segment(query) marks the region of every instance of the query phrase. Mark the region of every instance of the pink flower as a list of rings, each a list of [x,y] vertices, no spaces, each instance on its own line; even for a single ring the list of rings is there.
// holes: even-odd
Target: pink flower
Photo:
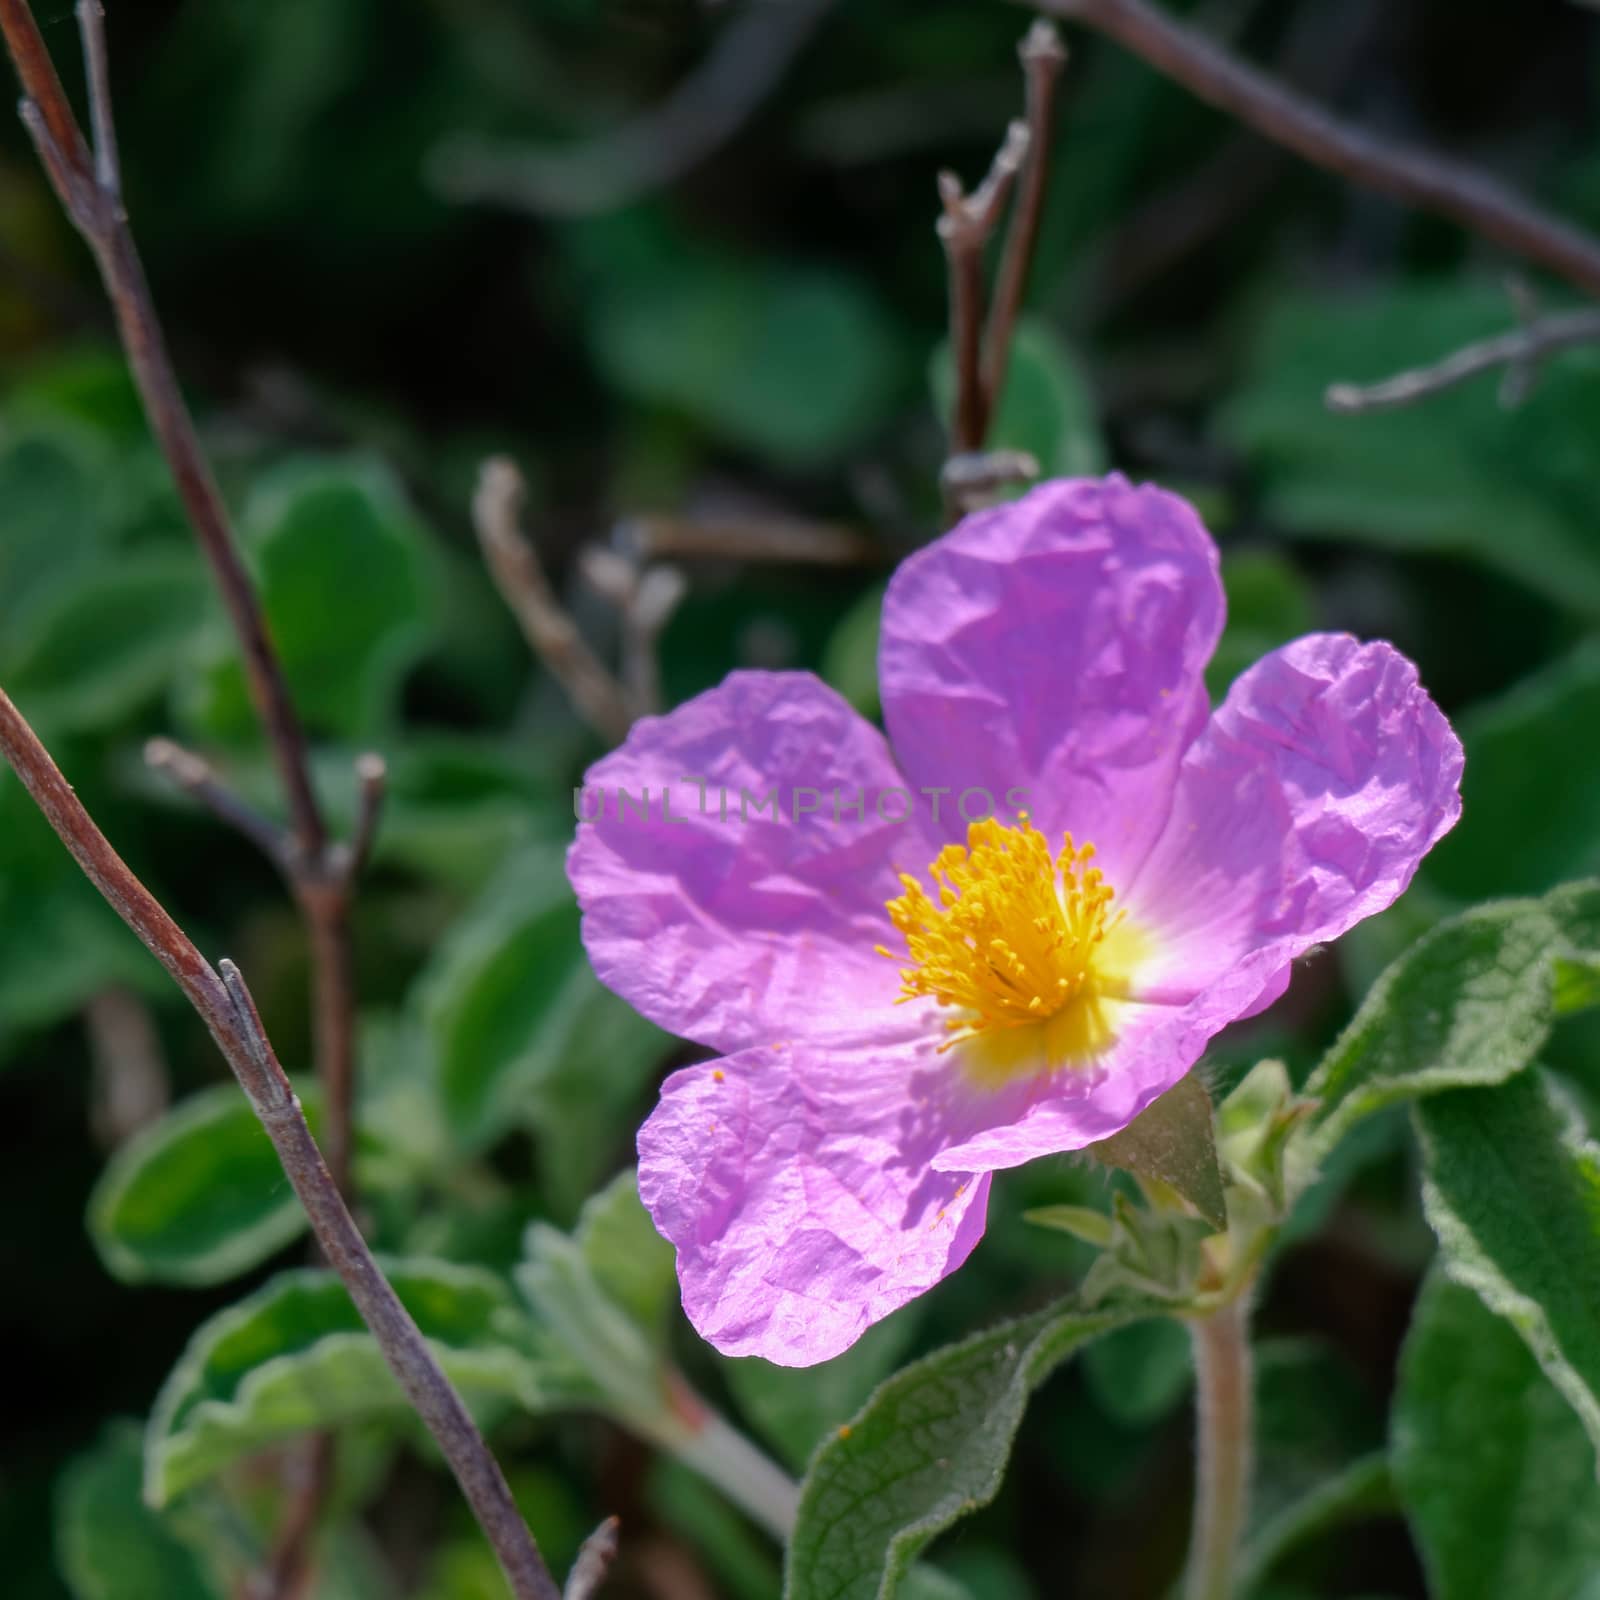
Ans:
[[[991,1172],[1111,1136],[1190,1070],[1217,1031],[1282,995],[1295,957],[1391,904],[1459,813],[1460,744],[1406,660],[1387,644],[1314,634],[1270,654],[1241,676],[1214,714],[1201,677],[1224,622],[1216,547],[1190,507],[1170,494],[1115,477],[1048,483],[1015,504],[977,514],[901,565],[885,596],[879,670],[889,741],[811,674],[742,672],[666,716],[644,720],[590,772],[569,864],[596,973],[650,1019],[721,1056],[672,1074],[639,1137],[640,1191],[660,1231],[675,1244],[685,1310],[700,1333],[723,1352],[803,1366],[838,1354],[873,1323],[959,1267],[983,1232]]]

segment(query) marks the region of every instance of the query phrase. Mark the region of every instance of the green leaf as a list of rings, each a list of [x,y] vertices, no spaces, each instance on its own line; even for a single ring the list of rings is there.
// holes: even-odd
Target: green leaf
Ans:
[[[281,1168],[271,1142],[238,1087],[229,1082],[195,1094],[123,1145],[113,1156],[90,1197],[88,1229],[106,1267],[123,1281],[197,1285],[218,1283],[252,1269],[299,1236],[306,1227],[305,1215]],[[307,1109],[314,1127],[318,1118],[314,1100]]]
[[[1257,1459],[1250,1515],[1254,1537],[1265,1539],[1282,1518],[1291,1516],[1339,1475],[1384,1445],[1382,1405],[1365,1377],[1334,1344],[1315,1336],[1258,1339],[1255,1350],[1256,1426]]]
[[[1315,629],[1317,620],[1311,588],[1295,566],[1281,554],[1267,550],[1228,551],[1222,556],[1221,573],[1227,604],[1225,628],[1205,675],[1212,700],[1220,700],[1237,676],[1267,653]]]
[[[908,1306],[869,1328],[848,1350],[830,1360],[809,1368],[787,1368],[754,1357],[729,1360],[724,1369],[741,1409],[793,1470],[802,1471],[819,1442],[858,1412],[876,1387],[891,1374],[906,1353],[919,1324],[915,1306]]]
[[[584,1204],[573,1238],[600,1288],[642,1328],[660,1334],[665,1320],[678,1295],[673,1246],[659,1234],[639,1198],[636,1171],[629,1168]]]
[[[164,691],[193,646],[205,611],[210,586],[194,558],[187,554],[151,553],[101,565],[31,613],[16,630],[16,646],[8,673],[8,689],[26,705],[32,720],[53,730],[76,732],[114,726]]]
[[[1600,1565],[1600,1486],[1596,1485],[1594,1453],[1582,1427],[1512,1328],[1486,1308],[1475,1294],[1435,1272],[1423,1287],[1402,1357],[1392,1436],[1393,1474],[1428,1574],[1430,1594],[1438,1600],[1571,1600]]]
[[[412,732],[402,744],[387,747],[388,780],[382,824],[375,847],[375,861],[401,863],[424,875],[443,879],[476,893],[512,852],[534,837],[566,840],[573,826],[566,794],[557,790],[547,750],[531,741],[497,741],[454,734]],[[341,752],[340,764],[348,772],[350,760]]]
[[[8,767],[0,766],[0,1047],[10,1042],[8,1035],[51,1024],[78,1011],[98,990],[116,983],[161,996],[169,992],[169,980],[84,876]]]
[[[675,1444],[683,1428],[672,1404],[665,1355],[665,1317],[675,1290],[672,1248],[656,1233],[638,1198],[634,1172],[626,1172],[586,1204],[572,1236],[543,1223],[532,1224],[526,1236],[525,1257],[515,1272],[516,1283],[550,1340],[563,1351],[573,1367],[587,1374],[594,1402],[649,1438]]]
[[[151,1503],[162,1506],[227,1465],[288,1436],[371,1418],[410,1416],[403,1394],[339,1279],[331,1270],[307,1268],[282,1273],[252,1295],[203,1322],[161,1390],[146,1434],[145,1489]],[[470,1403],[504,1400],[534,1411],[567,1401],[569,1374],[540,1343],[537,1333],[501,1279],[483,1270],[427,1258],[382,1262],[391,1285],[416,1320],[445,1371]]]
[[[588,1187],[606,1156],[610,1135],[603,1123],[629,1105],[665,1048],[665,1037],[596,980],[578,938],[579,914],[565,875],[560,847],[535,844],[508,863],[436,953],[418,983],[422,1014],[434,1044],[442,1103],[453,1132],[468,1144],[486,1143],[513,1126],[530,1126],[551,1135],[552,1153],[573,1165]]]
[[[146,1506],[141,1495],[141,1429],[136,1422],[111,1423],[92,1450],[73,1461],[63,1474],[56,1490],[55,1531],[60,1573],[77,1600],[216,1600],[195,1556],[181,1543],[159,1515]]]
[[[1361,1457],[1329,1479],[1324,1480],[1270,1519],[1249,1543],[1241,1558],[1241,1575],[1238,1586],[1240,1593],[1249,1596],[1279,1562],[1302,1547],[1353,1521],[1363,1521],[1395,1512],[1396,1502],[1388,1457],[1381,1451]]]
[[[788,1551],[785,1600],[892,1600],[914,1558],[936,1534],[995,1497],[1030,1393],[1087,1341],[1161,1307],[1128,1307],[1091,1313],[1072,1302],[992,1329],[924,1358],[887,1380],[857,1417],[817,1451],[803,1485],[797,1526]]]
[[[1120,1168],[1167,1185],[1187,1200],[1219,1232],[1228,1227],[1227,1209],[1214,1138],[1213,1112],[1210,1099],[1197,1074],[1189,1073],[1118,1133],[1087,1147],[1087,1153],[1108,1166]]]
[[[1423,405],[1356,416],[1329,412],[1323,391],[1333,381],[1371,382],[1439,359],[1465,344],[1513,325],[1514,316],[1503,292],[1485,283],[1435,281],[1386,286],[1365,297],[1333,303],[1324,295],[1286,299],[1268,321],[1247,383],[1222,418],[1225,432],[1246,456],[1270,520],[1290,533],[1320,538],[1347,537],[1394,549],[1467,555],[1571,609],[1600,616],[1600,550],[1592,536],[1592,508],[1600,492],[1600,465],[1591,446],[1597,424],[1594,355],[1585,351],[1547,364],[1538,391],[1512,413],[1497,405],[1493,376],[1432,397]]]
[[[0,607],[0,639],[8,662],[16,629],[38,605],[92,569],[101,541],[100,508],[93,484],[104,463],[85,429],[36,428],[10,434],[0,446]]]
[[[259,574],[262,604],[298,710],[308,726],[318,732],[360,740],[385,732],[393,718],[401,681],[426,643],[433,612],[425,535],[387,471],[369,463],[328,463],[291,461],[260,481],[241,518],[241,533]],[[233,641],[218,626],[212,660],[190,687],[185,708],[201,733],[220,740],[247,741],[256,726]]]
[[[1498,894],[1540,892],[1563,880],[1600,870],[1600,830],[1593,799],[1600,790],[1600,749],[1590,740],[1573,738],[1573,730],[1600,725],[1600,641],[1591,641],[1487,705],[1475,707],[1455,723],[1466,751],[1462,820],[1428,857],[1422,870],[1430,883],[1465,900]],[[1538,824],[1529,826],[1528,775],[1538,774]]]
[[[828,640],[821,663],[821,677],[865,716],[877,719],[881,709],[878,676],[878,652],[885,584],[876,584],[851,605],[838,622]]]
[[[1185,1327],[1174,1318],[1149,1318],[1115,1330],[1090,1345],[1084,1355],[1084,1374],[1089,1388],[1106,1414],[1129,1427],[1147,1427],[1172,1411],[1187,1394],[1192,1382],[1191,1340]]]
[[[1305,1093],[1321,1102],[1309,1120],[1305,1155],[1314,1163],[1321,1160],[1357,1121],[1397,1101],[1466,1085],[1497,1083],[1523,1070],[1542,1048],[1554,1013],[1552,957],[1561,934],[1542,901],[1510,901],[1479,907],[1435,928],[1387,969],[1306,1084]]]
[[[1530,1073],[1491,1089],[1462,1090],[1423,1101],[1413,1109],[1425,1160],[1424,1210],[1440,1241],[1442,1266],[1452,1279],[1471,1288],[1518,1331],[1553,1384],[1575,1411],[1600,1450],[1600,1149],[1587,1139],[1545,1076]]]
[[[593,358],[611,383],[642,401],[681,410],[711,432],[786,469],[813,469],[841,457],[882,422],[895,398],[900,361],[897,334],[884,308],[859,280],[832,269],[771,259],[744,258],[708,248],[676,230],[659,211],[643,207],[619,216],[569,226],[566,238],[581,275]]]
[[[1095,475],[1106,471],[1107,453],[1093,396],[1079,362],[1049,324],[1026,316],[1018,322],[1013,338],[1003,394],[989,430],[987,445],[993,449],[1018,449],[1034,455],[1042,478]],[[953,400],[954,374],[947,341],[936,350],[930,370],[930,384],[939,418],[948,418]]]

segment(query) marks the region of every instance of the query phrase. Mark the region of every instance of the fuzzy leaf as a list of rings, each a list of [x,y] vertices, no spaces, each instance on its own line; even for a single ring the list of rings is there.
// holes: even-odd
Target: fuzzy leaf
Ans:
[[[425,536],[388,473],[365,463],[289,462],[259,483],[240,520],[245,543],[259,571],[261,602],[295,702],[308,727],[358,740],[383,732],[392,717],[401,680],[426,642],[433,612]],[[256,729],[240,664],[229,640],[218,628],[215,654],[186,697],[187,711],[201,732],[214,739],[248,740]]]
[[[808,1368],[785,1368],[756,1357],[729,1360],[725,1366],[729,1384],[744,1413],[794,1470],[802,1472],[819,1442],[858,1412],[877,1386],[891,1374],[905,1354],[919,1324],[916,1305],[905,1307],[872,1327],[840,1356]]]
[[[1425,1157],[1424,1210],[1440,1241],[1442,1266],[1452,1279],[1477,1291],[1487,1306],[1512,1323],[1600,1450],[1600,1148],[1587,1139],[1546,1077],[1531,1073],[1494,1088],[1462,1090],[1423,1101],[1413,1111]]]
[[[798,1521],[788,1552],[785,1600],[892,1600],[911,1563],[931,1538],[967,1513],[991,1501],[1000,1486],[1013,1440],[1032,1390],[1088,1340],[1167,1306],[1130,1306],[1092,1313],[1073,1302],[999,1326],[915,1362],[884,1383],[861,1412],[818,1450],[802,1487]]]
[[[300,1235],[306,1227],[305,1216],[265,1132],[238,1088],[229,1082],[191,1096],[120,1148],[113,1156],[92,1193],[88,1210],[88,1230],[107,1268],[123,1281],[197,1285],[218,1283],[252,1269]],[[318,1111],[313,1097],[306,1108],[315,1129]]]
[[[196,639],[210,589],[196,559],[185,553],[154,553],[104,564],[35,610],[17,628],[6,685],[27,705],[30,717],[54,731],[77,732],[115,725],[165,690]]]
[[[1438,1600],[1570,1600],[1600,1565],[1600,1488],[1595,1481],[1594,1452],[1581,1426],[1511,1326],[1487,1310],[1474,1293],[1435,1272],[1422,1290],[1403,1352],[1393,1423],[1392,1452],[1395,1482],[1427,1569],[1430,1593]]]
[[[58,1562],[63,1578],[77,1600],[216,1600],[196,1558],[142,1499],[140,1427],[134,1422],[111,1424],[93,1449],[73,1461],[63,1474],[56,1491],[55,1528]]]
[[[1219,1232],[1228,1228],[1227,1211],[1215,1143],[1211,1100],[1197,1075],[1191,1072],[1141,1113],[1134,1121],[1115,1135],[1088,1146],[1086,1151],[1104,1164],[1162,1182],[1178,1192]]]
[[[585,1203],[575,1231],[576,1242],[598,1285],[643,1328],[659,1333],[677,1295],[674,1249],[656,1230],[638,1195],[636,1170],[628,1169]]]
[[[1396,1102],[1461,1086],[1499,1083],[1528,1067],[1545,1042],[1553,1015],[1553,956],[1562,935],[1543,902],[1509,901],[1476,908],[1430,931],[1385,971],[1306,1084],[1305,1094],[1321,1102],[1308,1121],[1307,1155],[1319,1162],[1360,1119]]]
[[[419,984],[424,1020],[434,1042],[441,1098],[453,1132],[466,1143],[483,1143],[519,1124],[552,1134],[552,1153],[580,1166],[585,1191],[604,1152],[582,1142],[596,1116],[610,1113],[635,1095],[664,1048],[664,1036],[598,983],[578,939],[579,914],[564,872],[559,846],[532,846],[507,864],[437,952]]]
[[[235,1460],[291,1435],[369,1418],[409,1415],[402,1392],[336,1274],[326,1269],[298,1269],[278,1275],[259,1291],[203,1322],[158,1397],[146,1434],[145,1489],[152,1504],[163,1505]],[[498,1399],[536,1410],[567,1401],[571,1373],[549,1355],[503,1281],[487,1271],[436,1260],[412,1259],[384,1263],[389,1280],[426,1335],[445,1371],[470,1402]]]

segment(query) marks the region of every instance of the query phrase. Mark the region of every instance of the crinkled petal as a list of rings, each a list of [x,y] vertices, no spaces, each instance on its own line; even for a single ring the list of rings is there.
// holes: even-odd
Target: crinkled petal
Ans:
[[[1345,634],[1304,638],[1268,656],[1242,676],[1184,763],[1170,824],[1127,897],[1128,915],[1152,933],[1156,967],[1134,981],[1145,1002],[1124,1004],[1117,1013],[1116,1040],[1098,1060],[974,1098],[967,1111],[974,1130],[935,1157],[935,1165],[965,1171],[1008,1167],[1050,1152],[1074,1148],[1116,1132],[1188,1071],[1224,1026],[1260,1011],[1283,992],[1292,959],[1391,904],[1407,886],[1424,854],[1458,819],[1462,748],[1445,719],[1419,685],[1415,668],[1388,644],[1362,644]]]
[[[917,1061],[903,1046],[838,1053],[800,1044],[752,1049],[672,1074],[638,1140],[640,1194],[659,1231],[675,1245],[684,1308],[698,1332],[725,1355],[758,1355],[781,1365],[807,1366],[841,1353],[871,1325],[940,1281],[964,1261],[983,1232],[989,1184],[987,1176],[932,1171],[929,1161],[948,1133],[911,1088]]]
[[[873,948],[893,935],[884,904],[900,891],[894,868],[920,869],[932,852],[916,820],[894,822],[909,809],[902,797],[890,797],[879,812],[877,797],[903,785],[881,734],[811,674],[742,672],[663,717],[642,719],[619,748],[591,768],[578,804],[583,817],[567,862],[582,910],[584,943],[600,979],[661,1027],[722,1051],[795,1036],[840,1037],[882,1033],[886,1008],[902,1033],[916,1027],[916,1006],[891,1011],[899,988],[895,968]],[[775,791],[778,816],[759,803]],[[649,816],[638,814],[646,790]]]
[[[1121,897],[1131,919],[1150,927],[1160,953],[1153,985],[1183,1000],[1226,979],[1229,994],[1254,1000],[1268,978],[1298,955],[1390,905],[1410,882],[1422,858],[1460,816],[1461,744],[1420,683],[1414,665],[1385,642],[1362,644],[1348,634],[1310,635],[1269,654],[1242,675],[1183,764],[1170,823],[1139,876]]]
[[[1000,807],[1008,790],[1022,788],[1036,824],[1053,838],[1065,830],[1094,842],[1111,883],[1132,874],[1164,825],[1180,760],[1209,714],[1203,676],[1225,616],[1216,547],[1192,509],[1176,496],[1114,476],[1101,480],[1067,480],[1043,485],[1013,504],[978,513],[902,565],[891,580],[884,604],[880,672],[886,721],[899,764],[916,786],[948,786],[942,810],[950,836],[964,831],[953,807],[962,790],[987,789]]]

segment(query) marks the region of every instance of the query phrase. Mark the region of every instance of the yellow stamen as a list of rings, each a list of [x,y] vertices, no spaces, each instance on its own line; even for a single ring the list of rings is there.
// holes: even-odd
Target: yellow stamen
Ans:
[[[889,916],[906,941],[910,964],[901,968],[902,1001],[926,996],[963,1013],[944,1024],[952,1036],[945,1049],[978,1035],[1048,1021],[1092,984],[1097,949],[1122,921],[1122,913],[1109,914],[1114,892],[1091,862],[1096,849],[1065,834],[1063,848],[1052,857],[1048,841],[1024,815],[1018,828],[989,819],[970,824],[967,846],[947,845],[928,869],[937,891],[937,904],[911,875],[900,874],[906,893],[886,904]],[[879,953],[902,960],[880,945]]]

